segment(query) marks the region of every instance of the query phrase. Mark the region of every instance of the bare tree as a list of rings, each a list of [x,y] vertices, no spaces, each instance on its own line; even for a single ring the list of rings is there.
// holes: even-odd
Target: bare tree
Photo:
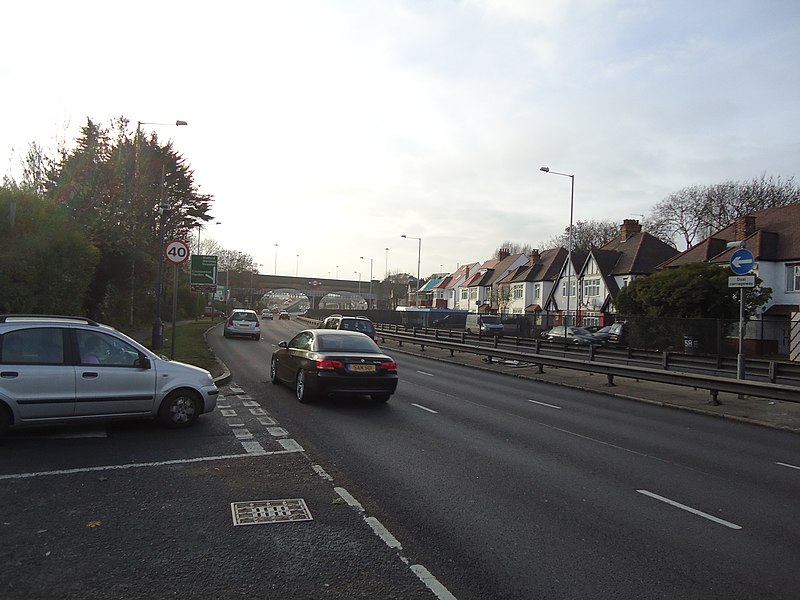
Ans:
[[[619,226],[616,222],[608,220],[603,221],[597,220],[579,221],[573,225],[573,236],[572,245],[573,251],[588,252],[593,248],[601,247],[619,234]],[[567,226],[563,233],[539,244],[541,249],[549,249],[561,247],[567,248],[569,244],[569,226]]]

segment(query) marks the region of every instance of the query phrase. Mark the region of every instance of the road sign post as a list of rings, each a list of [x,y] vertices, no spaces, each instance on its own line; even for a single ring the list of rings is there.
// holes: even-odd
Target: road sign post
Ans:
[[[164,250],[164,257],[174,265],[173,286],[172,321],[171,358],[175,359],[176,337],[177,298],[177,292],[178,266],[190,259],[190,252],[188,244],[180,240],[172,240],[165,245]]]
[[[743,351],[745,323],[744,316],[744,287],[754,287],[755,283],[755,276],[747,276],[751,271],[755,264],[754,255],[743,246],[745,242],[741,242],[742,246],[733,253],[730,260],[730,267],[733,273],[740,277],[729,277],[729,287],[738,287],[740,290],[740,311],[739,344],[737,359],[737,379],[745,380],[745,359]],[[746,286],[745,283],[749,283],[752,278],[752,284]]]

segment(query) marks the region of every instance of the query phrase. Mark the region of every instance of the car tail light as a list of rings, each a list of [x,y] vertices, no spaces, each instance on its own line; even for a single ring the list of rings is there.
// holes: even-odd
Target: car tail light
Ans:
[[[334,370],[338,368],[344,368],[344,364],[340,361],[336,360],[322,359],[318,359],[316,362],[316,368],[319,370]]]
[[[392,361],[387,361],[380,364],[380,370],[390,373],[397,373],[397,366],[396,362]]]

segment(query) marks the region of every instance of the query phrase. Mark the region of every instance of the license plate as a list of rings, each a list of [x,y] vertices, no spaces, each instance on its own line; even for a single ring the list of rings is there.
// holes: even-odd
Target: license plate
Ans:
[[[349,367],[351,371],[358,372],[375,372],[375,365],[359,364],[351,364]]]

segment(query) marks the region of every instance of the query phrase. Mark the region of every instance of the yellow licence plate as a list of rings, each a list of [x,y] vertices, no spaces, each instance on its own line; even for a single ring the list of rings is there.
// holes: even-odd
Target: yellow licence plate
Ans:
[[[375,372],[375,365],[357,364],[350,364],[350,371],[361,372]]]

